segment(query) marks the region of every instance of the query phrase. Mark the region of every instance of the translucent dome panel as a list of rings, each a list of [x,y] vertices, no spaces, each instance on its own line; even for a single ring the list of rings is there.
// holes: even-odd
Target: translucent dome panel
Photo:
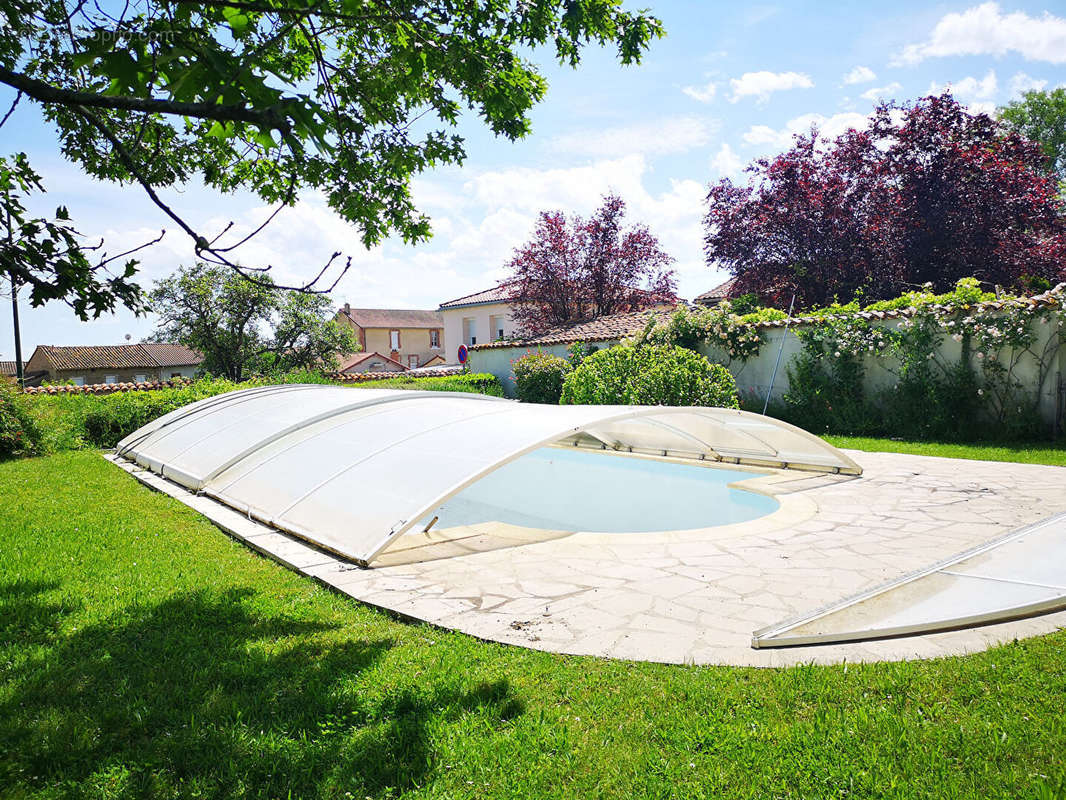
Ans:
[[[227,401],[208,404],[165,422],[135,441],[119,443],[119,455],[130,455],[140,463],[189,488],[199,489],[215,474],[272,441],[303,427],[352,409],[412,399],[425,393],[397,390],[364,389],[309,385],[271,387],[274,391],[255,389],[221,395]]]
[[[518,403],[480,395],[320,386],[281,386],[235,392],[201,402],[152,423],[122,442],[118,453],[265,522],[298,535],[365,564],[393,540],[450,497],[505,464],[543,445],[566,442],[641,452],[858,473],[862,470],[849,458],[817,437],[772,419],[730,409],[614,406],[551,406]]]

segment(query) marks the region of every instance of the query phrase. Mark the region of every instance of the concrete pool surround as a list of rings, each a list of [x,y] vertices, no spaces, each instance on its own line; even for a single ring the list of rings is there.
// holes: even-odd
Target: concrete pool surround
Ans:
[[[178,498],[246,544],[338,591],[393,613],[494,641],[563,653],[680,663],[767,666],[937,657],[979,651],[994,644],[1054,631],[1066,624],[1066,580],[1055,577],[1056,564],[1066,565],[1066,468],[838,451],[808,434],[752,414],[583,407],[560,428],[557,411],[476,397],[449,402],[415,393],[399,398],[287,387],[277,392],[254,390],[201,402],[209,415],[174,413],[126,440],[111,460],[149,486]],[[373,433],[387,421],[400,428],[399,442],[421,441],[429,463],[437,468],[455,454],[435,432],[496,416],[506,424],[493,434],[511,437],[479,461],[459,464],[466,477],[441,480],[434,500],[409,503],[419,514],[400,519],[361,559],[335,546],[330,537],[265,516],[225,491],[257,468],[354,420],[356,433],[340,443],[364,445],[377,434],[380,448],[363,447],[350,462],[389,453],[397,432]],[[708,508],[708,516],[730,498],[771,498],[762,515],[739,522],[682,528],[686,515],[661,514],[675,529],[657,530],[654,512],[625,532],[625,513],[604,531],[567,530],[596,518],[561,514],[577,497],[539,509],[536,494],[568,474],[557,465],[614,462],[639,475],[662,472]],[[506,521],[507,469],[537,485],[516,517]],[[296,483],[332,479],[350,468],[304,462],[301,456],[288,466],[319,473],[292,476]],[[480,497],[462,492],[496,470],[503,483]],[[779,430],[792,451],[787,459],[768,441]],[[207,436],[222,444],[205,457],[193,451]],[[669,479],[650,500],[669,504]],[[390,518],[379,513],[362,520],[373,527]],[[447,503],[458,499],[461,515],[448,517]],[[619,491],[631,493],[639,483],[617,481]],[[405,461],[385,458],[388,469],[401,470]],[[318,512],[334,513],[340,493]],[[345,512],[344,525],[359,524],[359,516]],[[592,505],[611,502],[607,490]],[[441,412],[444,422],[424,417]]]

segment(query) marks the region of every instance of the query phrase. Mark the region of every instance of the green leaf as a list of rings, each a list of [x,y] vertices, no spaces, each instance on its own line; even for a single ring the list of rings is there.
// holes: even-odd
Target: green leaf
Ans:
[[[250,21],[248,16],[236,8],[228,7],[224,7],[222,10],[223,15],[234,34],[238,36],[244,32]]]

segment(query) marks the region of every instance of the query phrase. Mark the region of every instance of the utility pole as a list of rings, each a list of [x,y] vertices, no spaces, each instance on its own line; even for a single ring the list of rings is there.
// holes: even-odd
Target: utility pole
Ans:
[[[21,343],[17,294],[18,286],[13,270],[9,274],[11,285],[11,293],[14,333],[16,380],[20,389],[24,387],[25,381]],[[14,252],[12,239],[13,233],[11,224],[10,201],[10,186],[8,186],[5,193],[6,205],[7,240],[9,256]]]
[[[25,381],[20,332],[18,302],[17,295],[18,287],[14,276],[12,273],[11,280],[12,307],[14,330],[14,349],[16,369],[16,380],[19,388],[24,388]]]

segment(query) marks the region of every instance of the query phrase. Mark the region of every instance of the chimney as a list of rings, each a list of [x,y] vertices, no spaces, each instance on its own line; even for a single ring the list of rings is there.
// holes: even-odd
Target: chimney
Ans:
[[[349,314],[350,310],[350,304],[347,302],[344,303],[343,309],[345,313],[345,314]]]

